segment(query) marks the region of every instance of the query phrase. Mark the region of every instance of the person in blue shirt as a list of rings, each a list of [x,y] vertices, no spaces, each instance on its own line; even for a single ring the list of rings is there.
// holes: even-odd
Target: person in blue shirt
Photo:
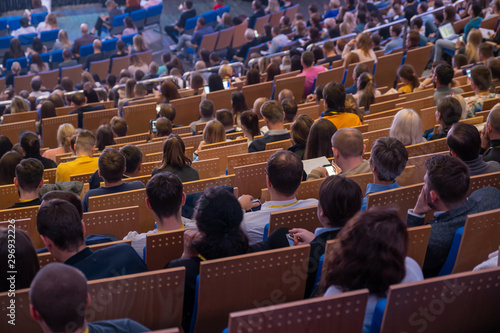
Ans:
[[[469,12],[468,12],[471,17],[471,18],[464,28],[464,40],[467,41],[467,37],[469,32],[474,28],[479,29],[481,23],[483,19],[484,18],[480,17],[482,11],[482,7],[477,3],[473,3],[469,8]]]
[[[393,25],[390,28],[391,39],[389,40],[385,46],[385,51],[389,51],[400,48],[403,46],[403,40],[400,36],[402,29],[402,25],[398,23]]]
[[[367,185],[365,197],[363,198],[362,205],[362,210],[366,209],[368,194],[384,191],[401,187],[395,179],[402,173],[406,166],[408,159],[408,153],[404,145],[397,139],[390,137],[381,137],[376,140],[372,146],[371,153],[370,163],[373,175],[373,182]]]

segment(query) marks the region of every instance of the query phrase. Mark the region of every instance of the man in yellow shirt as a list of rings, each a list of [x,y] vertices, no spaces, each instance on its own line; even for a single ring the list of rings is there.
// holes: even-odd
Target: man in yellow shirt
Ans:
[[[69,162],[59,164],[56,173],[56,182],[65,182],[70,181],[70,176],[78,174],[91,173],[95,172],[98,168],[98,158],[93,156],[93,152],[95,145],[95,138],[92,132],[87,130],[82,130],[79,134],[76,141],[76,153],[78,157],[74,160]]]
[[[334,82],[329,82],[325,87],[323,91],[323,96],[325,105],[328,109],[322,114],[322,118],[326,119],[330,121],[339,129],[346,127],[353,127],[361,125],[360,117],[356,114],[346,112],[345,107],[345,96],[346,98],[345,90],[342,84]]]

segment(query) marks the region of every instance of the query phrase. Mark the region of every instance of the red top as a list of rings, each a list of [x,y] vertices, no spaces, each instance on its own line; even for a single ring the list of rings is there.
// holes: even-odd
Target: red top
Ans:
[[[216,3],[218,4],[215,4],[212,10],[214,11],[220,8],[224,7],[224,5],[222,4]]]

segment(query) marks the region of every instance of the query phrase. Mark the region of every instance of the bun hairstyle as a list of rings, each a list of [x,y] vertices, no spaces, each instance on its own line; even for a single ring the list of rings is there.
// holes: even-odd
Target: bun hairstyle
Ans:
[[[202,239],[193,245],[200,254],[207,259],[214,259],[227,257],[246,253],[248,249],[248,238],[245,233],[241,230],[240,226],[243,219],[243,212],[239,203],[235,196],[223,187],[218,186],[206,189],[199,199],[196,206],[194,215],[198,228],[202,235]]]

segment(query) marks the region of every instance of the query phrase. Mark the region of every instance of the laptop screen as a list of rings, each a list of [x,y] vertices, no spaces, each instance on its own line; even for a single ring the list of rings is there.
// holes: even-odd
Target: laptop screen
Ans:
[[[448,23],[438,28],[443,39],[446,39],[450,37],[451,36],[455,35],[455,32],[451,23]]]

